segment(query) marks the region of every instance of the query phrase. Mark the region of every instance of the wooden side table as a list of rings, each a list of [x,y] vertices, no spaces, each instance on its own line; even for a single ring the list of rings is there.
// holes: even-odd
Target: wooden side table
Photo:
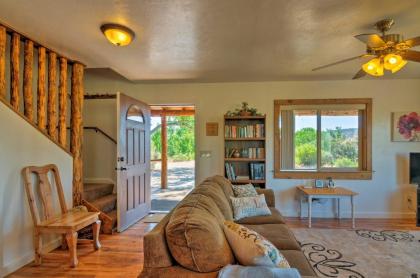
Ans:
[[[338,218],[340,218],[340,198],[349,198],[351,203],[351,208],[352,228],[355,229],[355,214],[354,197],[358,195],[358,193],[352,191],[342,187],[330,188],[306,188],[302,185],[297,187],[301,194],[300,203],[300,218],[302,218],[302,203],[305,198],[308,200],[308,227],[311,228],[312,208],[312,200],[315,198],[321,199],[319,198],[336,199],[338,202]]]

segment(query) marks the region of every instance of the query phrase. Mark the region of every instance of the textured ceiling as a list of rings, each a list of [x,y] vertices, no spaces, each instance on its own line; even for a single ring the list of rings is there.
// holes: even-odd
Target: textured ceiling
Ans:
[[[412,0],[389,1],[351,0],[298,0],[151,0],[147,1],[133,0],[72,0],[2,0],[0,4],[0,21],[70,57],[82,61],[90,68],[110,68],[129,79],[139,81],[206,81],[215,82],[238,81],[311,80],[350,79],[360,67],[361,62],[354,61],[321,71],[312,73],[311,68],[363,53],[365,49],[364,45],[353,37],[357,34],[374,32],[371,26],[375,21],[388,17],[394,18],[396,23],[392,30],[408,38],[420,35],[420,1]],[[128,26],[136,32],[136,39],[127,47],[117,47],[108,43],[100,31],[99,26],[109,22],[118,23]],[[420,78],[420,64],[410,62],[402,71],[386,78]]]

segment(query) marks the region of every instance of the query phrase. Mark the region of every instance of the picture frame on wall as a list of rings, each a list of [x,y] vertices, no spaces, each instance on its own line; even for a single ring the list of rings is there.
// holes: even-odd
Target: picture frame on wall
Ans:
[[[392,112],[392,142],[420,142],[420,111],[410,111],[406,112]]]

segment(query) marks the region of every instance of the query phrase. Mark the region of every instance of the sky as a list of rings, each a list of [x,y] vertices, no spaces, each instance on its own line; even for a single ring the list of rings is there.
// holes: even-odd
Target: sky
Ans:
[[[151,130],[152,130],[157,126],[161,124],[161,117],[151,117]]]
[[[353,128],[358,128],[358,116],[322,116],[322,131],[329,129],[334,129],[337,127],[341,127],[342,129]],[[300,116],[295,118],[295,129],[296,131],[306,127],[311,127],[316,129],[316,116]]]

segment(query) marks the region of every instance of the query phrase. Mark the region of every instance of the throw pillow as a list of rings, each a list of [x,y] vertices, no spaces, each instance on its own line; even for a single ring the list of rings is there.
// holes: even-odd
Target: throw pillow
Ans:
[[[230,197],[233,210],[234,220],[239,220],[246,217],[258,216],[267,215],[271,215],[271,212],[268,207],[266,203],[265,198],[263,194],[253,197],[242,197],[240,198]]]
[[[256,232],[251,230],[246,227],[231,221],[224,221],[224,232],[236,258],[240,264],[247,266],[267,266],[283,268],[290,268],[289,264],[285,258],[276,247],[262,236]]]
[[[258,196],[258,194],[256,190],[252,184],[246,184],[244,185],[232,185],[233,190],[235,197],[254,197]]]

